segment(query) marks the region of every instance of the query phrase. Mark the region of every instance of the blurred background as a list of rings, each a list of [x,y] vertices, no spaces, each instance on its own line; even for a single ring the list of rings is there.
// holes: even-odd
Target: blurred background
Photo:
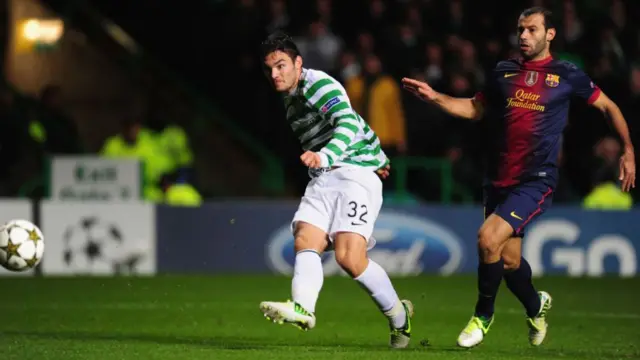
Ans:
[[[555,12],[558,33],[552,45],[553,55],[582,67],[622,109],[640,154],[640,1],[636,0],[140,0],[0,0],[2,81],[0,85],[0,222],[24,218],[37,224],[44,233],[46,252],[38,268],[17,273],[0,268],[0,287],[12,295],[0,300],[3,359],[122,359],[133,358],[178,359],[223,358],[248,359],[423,358],[427,352],[445,359],[461,358],[452,347],[476,297],[477,231],[482,222],[481,190],[483,143],[475,124],[451,117],[401,91],[399,80],[406,75],[427,81],[440,91],[456,96],[471,96],[484,85],[486,71],[513,52],[518,14],[526,7],[545,4]],[[259,301],[287,299],[295,254],[290,222],[309,178],[299,159],[302,151],[285,119],[282,102],[262,75],[258,44],[275,29],[287,30],[297,41],[307,67],[324,70],[343,83],[355,108],[377,133],[392,161],[392,174],[384,183],[385,201],[373,232],[378,244],[368,254],[392,276],[400,293],[416,303],[414,352],[382,353],[389,332],[385,321],[351,280],[338,276],[325,280],[318,310],[322,323],[311,337],[263,322],[257,310]],[[578,100],[572,104],[560,159],[561,178],[552,209],[529,225],[522,250],[537,278],[536,285],[554,295],[558,309],[553,312],[551,341],[534,353],[527,349],[521,306],[504,288],[496,304],[500,319],[486,345],[473,351],[477,359],[553,358],[574,359],[640,358],[637,335],[639,313],[640,185],[629,194],[620,192],[617,180],[621,144],[603,115]],[[345,274],[330,254],[322,256],[325,276]],[[430,347],[418,348],[419,338]]]
[[[639,140],[640,84],[640,2],[619,0],[556,1],[370,0],[320,0],[298,1],[272,0],[201,0],[177,7],[175,1],[61,0],[6,0],[1,2],[4,40],[2,106],[2,169],[0,176],[0,195],[8,197],[51,197],[51,157],[58,155],[91,155],[106,158],[138,158],[143,164],[143,199],[156,203],[178,202],[196,204],[203,200],[221,198],[298,198],[308,180],[306,169],[299,164],[300,147],[284,119],[283,106],[262,76],[258,44],[270,32],[280,28],[295,36],[307,66],[328,72],[344,84],[356,108],[380,136],[385,150],[395,159],[392,175],[384,186],[386,202],[477,203],[481,200],[482,138],[476,137],[476,124],[454,118],[409,96],[399,86],[399,79],[409,76],[429,81],[437,90],[458,96],[471,96],[483,85],[485,73],[501,59],[514,55],[516,16],[527,6],[547,5],[556,13],[558,34],[551,48],[555,57],[571,61],[588,72],[599,85],[622,108],[637,144]],[[573,103],[561,158],[562,180],[554,201],[585,206],[587,197],[614,180],[620,145],[610,124],[596,111],[577,100]],[[632,205],[627,197],[608,188],[610,197],[623,198],[624,209]],[[640,192],[631,193],[637,201]]]
[[[392,274],[474,271],[475,231],[481,222],[482,142],[476,124],[451,117],[402,91],[398,81],[405,75],[428,81],[438,90],[456,96],[471,96],[484,85],[485,75],[500,60],[515,55],[517,17],[526,6],[546,5],[555,11],[558,34],[551,47],[555,57],[577,63],[623,110],[637,145],[640,141],[640,2],[617,0],[554,1],[372,0],[206,0],[183,2],[152,0],[4,0],[0,2],[0,27],[3,37],[0,150],[0,196],[10,201],[0,209],[3,219],[28,218],[42,226],[48,245],[43,268],[55,272],[97,272],[266,271],[290,273],[293,250],[289,223],[308,180],[307,169],[299,163],[300,146],[286,122],[281,101],[262,75],[259,43],[273,30],[285,30],[296,39],[307,67],[324,70],[343,83],[355,108],[379,135],[384,149],[392,158],[392,172],[384,187],[385,204],[376,228],[380,248],[377,256],[397,256],[385,263]],[[562,175],[551,212],[538,223],[525,242],[525,254],[534,254],[534,272],[555,271],[567,274],[636,273],[637,202],[640,186],[629,194],[620,192],[617,179],[621,145],[608,121],[598,111],[577,100],[572,105],[559,161]],[[326,268],[338,273],[335,263]],[[610,239],[614,233],[625,241]]]

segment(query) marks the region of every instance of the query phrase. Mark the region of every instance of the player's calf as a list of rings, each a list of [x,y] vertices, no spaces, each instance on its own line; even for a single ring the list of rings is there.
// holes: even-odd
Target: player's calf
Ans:
[[[296,254],[291,290],[293,301],[280,302],[268,301],[260,303],[260,310],[267,319],[280,324],[287,323],[292,324],[301,329],[306,330],[313,328],[316,322],[315,313],[316,302],[323,284],[323,269],[320,255],[327,247],[326,233],[320,229],[308,223],[298,222],[294,233]]]
[[[349,274],[352,278],[356,278],[362,274],[367,268],[369,261],[367,254],[366,241],[361,235],[353,233],[337,233],[335,241],[335,257],[336,261],[343,270]]]
[[[495,298],[497,294],[504,272],[504,264],[501,258],[502,249],[505,245],[511,235],[513,230],[509,224],[501,218],[495,215],[490,215],[481,228],[478,235],[478,246],[480,259],[480,263],[478,267],[478,299],[474,316],[481,318],[486,322],[490,321],[493,315]]]
[[[503,249],[502,257],[505,263],[505,270],[504,279],[508,288],[518,299],[524,307],[526,311],[527,317],[531,318],[536,316],[539,312],[541,307],[538,293],[533,284],[532,279],[532,270],[526,259],[521,256],[521,238],[512,238]]]
[[[474,314],[471,319],[459,335],[457,342],[459,346],[469,348],[477,345],[482,342],[493,321],[495,299],[504,273],[504,263],[501,257],[501,252],[506,243],[513,231],[512,227],[505,221],[501,218],[495,215],[490,215],[481,228],[478,234],[478,247],[480,262],[478,269],[478,299],[476,303]]]
[[[413,312],[413,306],[410,301],[400,300],[385,270],[378,264],[367,258],[367,246],[365,238],[357,233],[337,233],[334,241],[336,260],[341,267],[349,274],[368,292],[383,314],[388,318],[391,331],[390,340],[390,346],[397,348],[403,348],[409,345],[411,330],[411,316]]]
[[[503,261],[504,269],[506,274],[516,271],[520,268],[521,264],[521,260],[522,256],[520,251],[507,251],[512,249],[511,242],[519,246],[520,242],[520,238],[512,238],[504,248],[501,257]]]
[[[309,313],[315,313],[315,308],[318,297],[323,284],[324,277],[322,264],[320,256],[328,245],[326,233],[319,228],[304,222],[297,222],[294,234],[294,247],[296,251],[296,255],[294,265],[294,271],[291,288],[293,301]]]

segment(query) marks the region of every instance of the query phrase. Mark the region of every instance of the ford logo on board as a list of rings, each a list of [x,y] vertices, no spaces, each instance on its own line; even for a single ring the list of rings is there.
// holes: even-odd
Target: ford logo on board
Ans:
[[[463,246],[457,235],[447,228],[428,219],[393,211],[383,210],[378,217],[373,235],[376,240],[376,246],[369,251],[369,257],[378,263],[391,275],[414,275],[422,273],[438,273],[444,275],[455,273],[463,263]],[[294,240],[288,223],[276,231],[267,242],[266,255],[269,266],[277,273],[292,275],[295,256],[294,249]],[[345,274],[336,263],[332,251],[322,256],[325,275]]]

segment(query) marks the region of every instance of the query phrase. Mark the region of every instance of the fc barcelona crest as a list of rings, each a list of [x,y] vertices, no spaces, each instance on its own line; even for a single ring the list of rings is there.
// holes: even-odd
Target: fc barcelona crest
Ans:
[[[546,85],[550,87],[557,87],[559,84],[560,80],[559,75],[551,74],[547,74],[545,81]]]
[[[525,84],[529,86],[532,86],[536,84],[538,80],[538,72],[534,71],[528,71],[525,77]]]

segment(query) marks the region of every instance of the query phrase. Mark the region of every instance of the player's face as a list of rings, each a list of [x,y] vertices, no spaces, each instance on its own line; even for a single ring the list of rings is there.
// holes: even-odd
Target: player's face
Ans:
[[[298,56],[294,61],[287,53],[280,51],[276,51],[266,55],[264,62],[264,70],[265,74],[272,84],[276,91],[281,92],[289,92],[297,86],[299,76],[302,64],[301,58]]]
[[[518,30],[520,53],[526,59],[530,60],[542,58],[548,55],[550,41],[552,40],[555,35],[555,29],[549,29],[545,30],[544,16],[541,14],[534,14],[526,17],[521,16],[518,25]]]

